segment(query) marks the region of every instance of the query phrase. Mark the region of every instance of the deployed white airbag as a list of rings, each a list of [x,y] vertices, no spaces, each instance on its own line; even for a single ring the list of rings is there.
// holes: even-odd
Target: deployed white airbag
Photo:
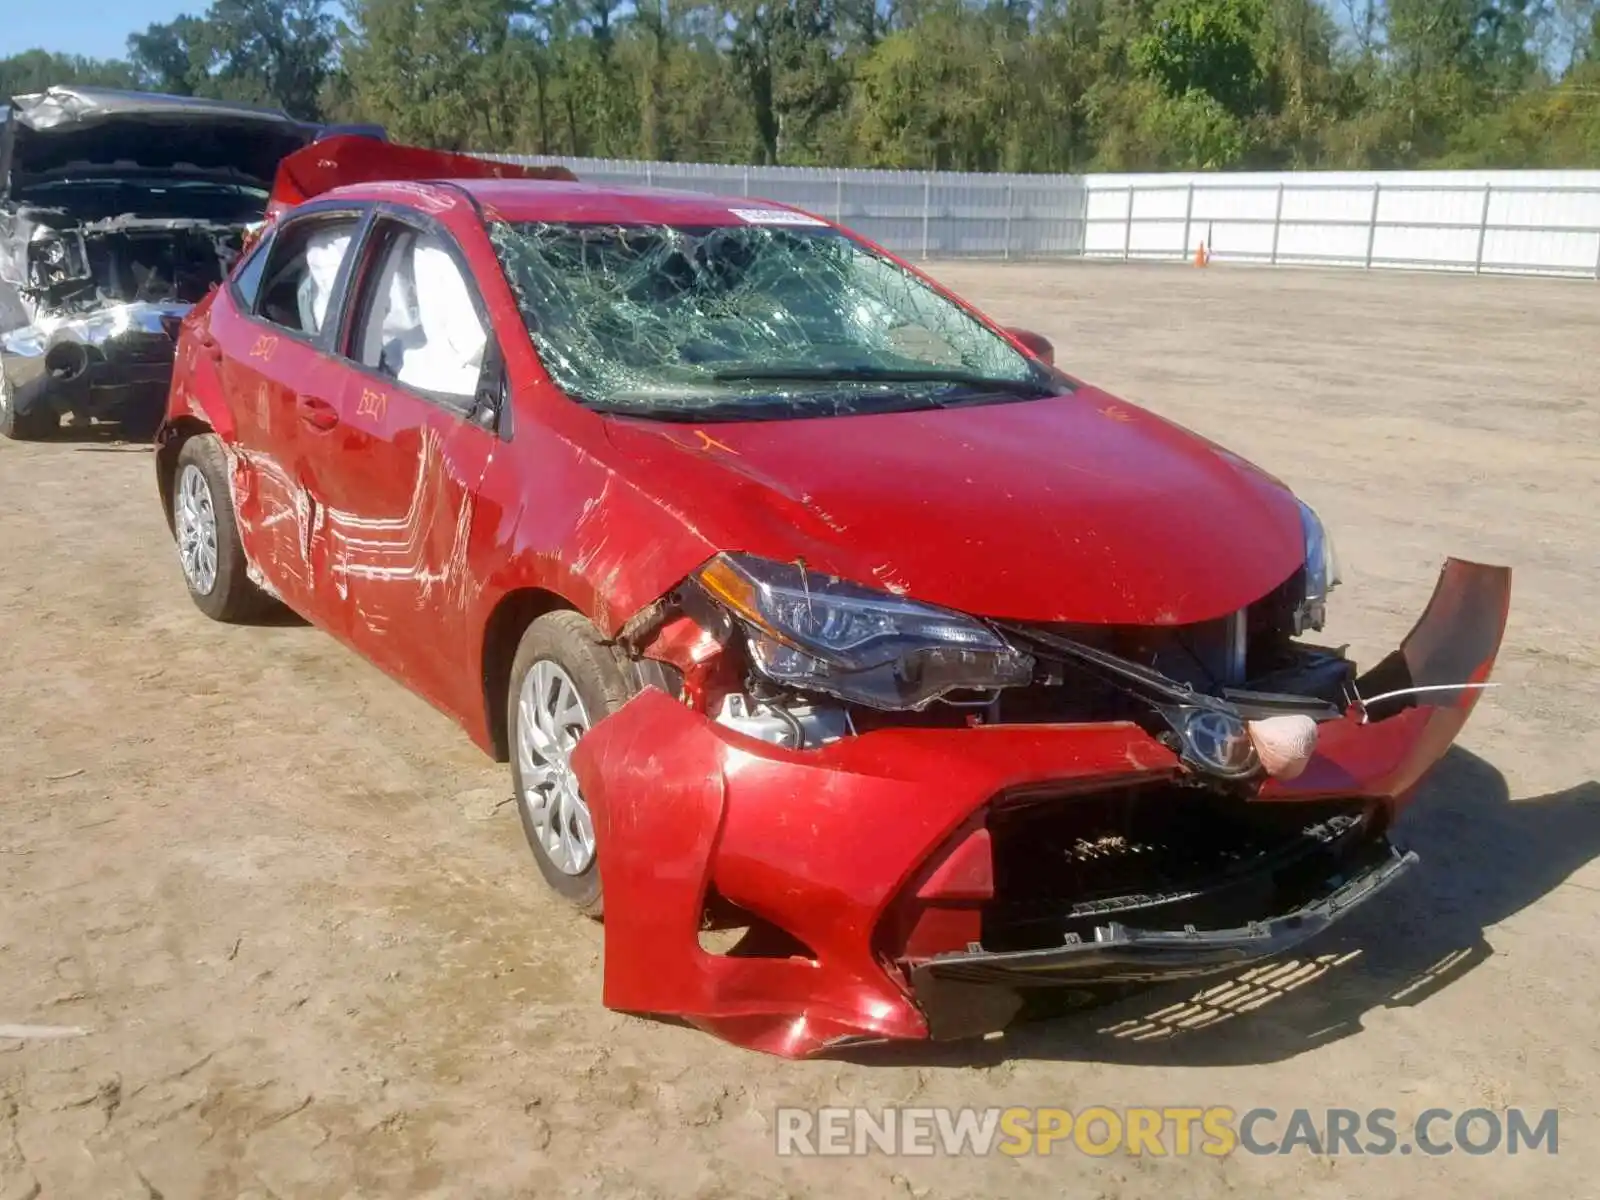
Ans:
[[[315,333],[321,329],[339,270],[349,246],[352,234],[348,229],[316,230],[308,237],[306,252],[307,273],[296,290],[302,330]]]
[[[449,395],[471,397],[476,390],[488,338],[474,306],[467,283],[451,255],[434,238],[418,237],[412,253],[412,275],[420,336],[404,339],[396,378],[405,385]]]

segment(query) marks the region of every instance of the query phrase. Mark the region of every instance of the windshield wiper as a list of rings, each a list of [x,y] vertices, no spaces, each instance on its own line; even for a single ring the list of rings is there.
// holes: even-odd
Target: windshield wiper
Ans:
[[[648,399],[631,400],[585,401],[591,410],[607,415],[642,418],[666,422],[699,423],[782,420],[874,414],[924,410],[930,406],[927,401],[908,396],[876,396],[863,400],[821,394],[816,396],[795,397],[779,402],[737,398],[708,400],[690,405],[652,402]]]
[[[769,404],[737,403],[706,403],[692,406],[643,402],[609,402],[593,401],[586,404],[591,410],[605,415],[642,418],[659,421],[695,424],[721,422],[764,420],[793,415],[782,410],[781,406]]]
[[[1039,380],[1022,380],[987,376],[973,372],[932,368],[900,368],[863,365],[845,366],[776,365],[772,366],[747,366],[720,368],[712,372],[712,378],[720,382],[745,381],[780,381],[946,383],[1017,394],[1044,396],[1054,394],[1054,389]]]

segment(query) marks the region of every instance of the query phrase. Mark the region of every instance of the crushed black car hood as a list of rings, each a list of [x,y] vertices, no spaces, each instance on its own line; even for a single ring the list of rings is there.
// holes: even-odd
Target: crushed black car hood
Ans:
[[[221,174],[269,188],[280,159],[316,139],[321,127],[298,121],[279,110],[198,98],[83,87],[53,87],[42,92],[11,98],[7,120],[0,128],[0,183],[11,195],[33,182],[70,173],[81,167],[109,170]]]

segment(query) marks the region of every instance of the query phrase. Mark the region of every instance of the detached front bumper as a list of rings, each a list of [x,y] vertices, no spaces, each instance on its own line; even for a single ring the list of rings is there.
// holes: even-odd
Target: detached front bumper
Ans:
[[[1229,929],[1139,929],[1112,922],[1098,928],[1093,942],[1075,941],[1056,948],[1006,953],[971,951],[939,955],[910,969],[910,984],[916,1002],[928,1019],[930,1037],[940,1041],[978,1035],[1008,1024],[1022,1008],[1029,994],[1062,989],[1094,989],[1126,984],[1154,984],[1204,976],[1280,956],[1327,930],[1333,923],[1395,881],[1419,860],[1415,852],[1400,853],[1378,838],[1349,874],[1338,872],[1326,881],[1328,892],[1283,915]]]
[[[798,1058],[846,1041],[964,1036],[1005,1025],[1027,989],[1189,976],[1229,969],[1297,944],[1385,886],[1414,860],[1391,852],[1384,835],[1389,817],[1449,746],[1477,701],[1477,688],[1426,692],[1324,724],[1313,763],[1296,781],[1264,784],[1242,808],[1294,818],[1332,800],[1346,806],[1340,848],[1316,847],[1292,886],[1273,884],[1273,904],[1237,927],[1169,924],[1194,896],[1159,897],[1137,918],[1169,921],[1138,928],[1128,914],[1094,918],[1092,935],[1021,950],[986,943],[1006,881],[999,831],[1020,800],[1036,811],[1070,813],[1112,790],[1161,789],[1180,799],[1192,777],[1172,752],[1136,725],[1122,723],[882,730],[798,753],[746,737],[649,688],[585,735],[574,758],[595,821],[606,913],[604,1000],[613,1009],[677,1016],[744,1046]],[[1509,571],[1451,560],[1418,627],[1380,668],[1384,690],[1485,681],[1498,651],[1509,601]],[[708,905],[732,905],[768,932],[723,955],[703,949],[699,936]]]
[[[129,406],[162,405],[172,374],[178,325],[191,306],[183,303],[140,303],[113,305],[82,316],[46,318],[0,335],[0,367],[10,388],[11,403],[21,415],[46,407],[57,412],[101,416],[118,415]]]

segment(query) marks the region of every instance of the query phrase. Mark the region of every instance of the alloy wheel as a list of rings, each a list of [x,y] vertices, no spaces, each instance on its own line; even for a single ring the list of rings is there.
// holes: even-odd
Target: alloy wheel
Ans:
[[[528,671],[519,689],[517,750],[521,784],[519,803],[523,804],[540,847],[559,872],[576,877],[588,869],[595,859],[595,838],[590,811],[584,801],[571,762],[571,753],[589,726],[589,718],[574,681],[561,666],[547,659],[540,659]]]
[[[179,477],[176,495],[176,519],[178,546],[184,574],[191,588],[200,595],[209,595],[216,583],[218,564],[217,517],[209,484],[203,472],[193,463],[185,465]]]

